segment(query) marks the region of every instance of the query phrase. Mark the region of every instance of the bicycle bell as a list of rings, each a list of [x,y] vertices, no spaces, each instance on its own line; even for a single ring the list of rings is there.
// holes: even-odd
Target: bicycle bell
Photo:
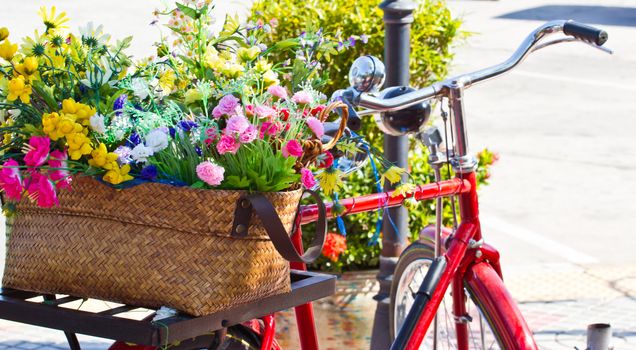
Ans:
[[[355,61],[354,61],[349,71],[349,81],[352,87],[357,91],[370,93],[377,92],[384,82],[385,76],[385,67],[382,61],[376,57],[369,55],[358,57]]]
[[[418,132],[423,125],[427,122],[430,116],[431,110],[430,104],[426,102],[422,102],[406,108],[396,111],[382,113],[375,116],[375,120],[379,128],[384,132],[393,136],[400,136]],[[381,92],[380,98],[385,99],[389,99],[415,91],[413,87],[398,86],[385,89]]]

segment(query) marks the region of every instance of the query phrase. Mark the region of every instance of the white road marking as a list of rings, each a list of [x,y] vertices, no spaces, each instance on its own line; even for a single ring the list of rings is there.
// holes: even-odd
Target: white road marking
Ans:
[[[488,216],[483,218],[481,225],[486,229],[490,229],[514,238],[532,245],[563,258],[573,263],[580,264],[590,264],[597,263],[598,259],[574,249],[570,247],[539,234],[524,227],[516,225],[493,216]]]
[[[556,81],[569,82],[594,86],[597,87],[605,87],[613,89],[621,89],[631,91],[636,91],[636,86],[632,85],[619,84],[591,79],[583,79],[551,74],[538,73],[520,70],[514,70],[510,73],[529,77],[538,78]]]

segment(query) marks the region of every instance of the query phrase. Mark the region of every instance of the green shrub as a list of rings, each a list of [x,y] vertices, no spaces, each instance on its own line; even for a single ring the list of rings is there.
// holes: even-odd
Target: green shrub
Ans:
[[[356,46],[343,45],[344,54],[332,56],[329,65],[329,75],[330,81],[327,85],[327,93],[348,86],[347,72],[351,64],[356,57],[368,54],[383,58],[384,39],[383,11],[378,7],[380,0],[360,0],[356,1],[346,0],[258,0],[252,5],[250,19],[255,22],[261,20],[266,23],[275,18],[278,23],[272,34],[272,42],[299,35],[308,28],[322,28],[324,33],[344,42],[353,37],[356,42]],[[413,86],[424,86],[447,75],[448,66],[453,56],[450,50],[452,43],[465,35],[459,31],[461,20],[452,17],[443,0],[428,0],[420,2],[415,12],[411,33],[411,81]],[[362,41],[368,41],[365,45]]]
[[[326,36],[343,42],[339,51],[333,51],[328,56],[315,58],[326,64],[329,80],[324,91],[329,94],[335,90],[348,87],[348,69],[355,58],[368,54],[382,57],[384,48],[383,11],[378,7],[380,0],[280,0],[274,1],[260,0],[255,2],[251,10],[250,22],[275,23],[276,27],[271,36],[272,44],[284,38],[296,36],[309,29],[321,28]],[[454,42],[466,35],[458,29],[462,21],[452,17],[443,0],[426,0],[420,2],[414,16],[411,33],[411,85],[416,86],[425,86],[446,76],[452,56],[450,49]],[[368,245],[374,234],[378,215],[375,211],[344,218],[347,232],[347,249],[335,263],[324,257],[319,258],[312,268],[337,271],[377,267],[380,253],[380,244]],[[342,198],[361,195],[375,192],[375,182],[371,167],[367,166],[349,177],[340,193]],[[420,229],[435,221],[434,200],[411,205],[409,213],[410,240],[415,239]],[[410,154],[410,173],[415,183],[433,183],[433,172],[427,162],[427,154],[418,147],[412,147]],[[382,134],[374,123],[366,122],[360,133],[376,148],[382,149]],[[485,183],[488,176],[488,167],[494,159],[493,154],[485,150],[480,153],[479,183]],[[444,222],[449,225],[452,217],[450,203],[446,200],[444,210]],[[304,239],[309,240],[312,228],[306,227]],[[332,232],[337,231],[333,221],[330,227]]]

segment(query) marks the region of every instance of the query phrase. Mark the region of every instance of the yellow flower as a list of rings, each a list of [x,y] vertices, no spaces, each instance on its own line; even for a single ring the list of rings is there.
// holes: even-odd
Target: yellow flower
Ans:
[[[17,51],[19,45],[15,44],[11,44],[11,42],[7,39],[1,44],[0,45],[0,57],[8,61],[10,61],[13,57]]]
[[[88,126],[90,123],[90,117],[94,115],[97,111],[92,107],[75,101],[71,98],[63,100],[62,105],[62,113],[66,116],[73,118],[73,120],[79,123],[83,126]]]
[[[76,120],[72,115],[62,114],[62,115],[57,126],[59,133],[65,136],[74,133],[79,133],[83,131],[82,125],[76,122]]]
[[[55,112],[51,113],[47,113],[43,114],[42,119],[43,130],[46,135],[50,137],[54,142],[65,136],[57,129],[60,119],[60,115]]]
[[[260,59],[256,64],[255,67],[254,67],[257,72],[262,73],[272,69],[272,64],[268,62],[268,61],[264,59]]]
[[[416,189],[415,185],[411,183],[405,183],[398,185],[393,192],[391,196],[392,197],[396,197],[400,195],[405,196],[405,197]]]
[[[221,73],[225,75],[229,78],[235,78],[240,77],[243,73],[244,68],[241,64],[237,63],[233,63],[227,62],[226,63],[221,69]]]
[[[55,32],[56,31],[63,28],[68,28],[68,26],[63,25],[70,20],[66,16],[66,12],[61,12],[56,17],[56,9],[54,5],[48,13],[46,7],[40,7],[38,13],[46,27],[45,33]]]
[[[209,48],[206,52],[204,59],[204,62],[206,66],[214,70],[218,70],[222,67],[223,67],[225,63],[225,59],[221,58],[216,50],[212,48]]]
[[[9,37],[9,32],[8,28],[4,27],[3,27],[1,28],[0,29],[0,41],[2,41]]]
[[[326,195],[330,195],[341,186],[340,177],[342,171],[336,170],[327,169],[321,173],[317,174],[316,177],[319,182],[320,186],[325,194]]]
[[[3,134],[3,144],[5,144],[5,145],[10,143],[13,137],[13,134],[8,132]],[[12,126],[14,123],[13,119],[11,118],[7,118],[0,126],[0,128],[3,128]]]
[[[38,57],[42,56],[45,52],[46,48],[46,43],[47,39],[44,35],[40,35],[36,29],[33,37],[26,37],[23,39],[23,43],[21,48],[23,53],[28,55],[32,55]]]
[[[174,90],[176,86],[175,87],[176,76],[174,71],[170,69],[164,72],[159,79],[159,86],[163,91],[164,95],[168,95],[170,93]]]
[[[49,53],[49,57],[50,57],[52,62],[52,66],[57,69],[63,70],[66,66],[66,60],[64,56],[57,55],[56,53],[52,52],[53,53]]]
[[[268,87],[272,85],[278,85],[280,82],[275,72],[271,70],[269,70],[263,74],[263,81],[265,86]]]
[[[38,61],[36,57],[29,57],[25,58],[23,62],[19,64],[15,65],[15,71],[21,75],[22,75],[31,82],[37,77],[38,69],[37,71],[38,65]]]
[[[237,56],[244,62],[249,62],[257,58],[260,53],[260,48],[256,46],[253,46],[249,48],[242,47],[237,50]]]
[[[103,180],[109,183],[116,185],[126,181],[132,180],[134,178],[129,174],[130,168],[130,164],[125,164],[120,168],[116,164],[116,167],[106,172],[107,173],[103,176]]]
[[[91,152],[92,159],[88,160],[88,164],[95,167],[99,168],[103,168],[109,170],[117,168],[117,161],[118,155],[111,152],[109,153],[104,143],[100,143],[100,146]]]
[[[385,180],[387,180],[392,184],[399,182],[401,179],[401,175],[406,172],[405,171],[405,170],[396,166],[392,166],[382,174],[381,179],[380,178],[381,183],[385,184]]]
[[[32,92],[31,86],[26,83],[24,76],[19,76],[9,81],[8,86],[9,94],[8,92],[7,99],[9,102],[13,102],[19,98],[23,103],[28,104],[30,103],[30,96]]]
[[[66,136],[68,147],[69,145],[68,152],[72,160],[78,160],[84,155],[90,154],[92,152],[92,148],[90,144],[90,140],[88,138],[85,134],[80,132],[81,133],[73,133]]]
[[[186,105],[191,104],[198,101],[202,99],[203,96],[202,96],[201,92],[197,89],[189,89],[185,94],[185,103]]]

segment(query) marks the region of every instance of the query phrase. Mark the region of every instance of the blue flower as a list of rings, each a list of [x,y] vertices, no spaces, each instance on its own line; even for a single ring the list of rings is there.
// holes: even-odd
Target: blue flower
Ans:
[[[184,131],[188,132],[192,130],[191,129],[195,128],[199,125],[196,122],[188,120],[178,121],[178,127]]]
[[[113,111],[114,109],[116,115],[121,115],[126,102],[128,97],[126,94],[122,94],[114,101],[113,106]]]
[[[176,134],[176,129],[173,127],[169,127],[168,129],[170,137],[173,139],[175,138]]]
[[[140,174],[140,178],[152,181],[156,179],[157,177],[157,167],[154,165],[148,165],[141,170]]]
[[[126,146],[131,147],[129,148],[134,148],[134,147],[142,142],[140,135],[135,132],[134,132],[132,133],[131,133],[126,142]]]
[[[202,156],[203,154],[202,150],[199,146],[195,146],[195,150],[197,154],[197,155]]]

